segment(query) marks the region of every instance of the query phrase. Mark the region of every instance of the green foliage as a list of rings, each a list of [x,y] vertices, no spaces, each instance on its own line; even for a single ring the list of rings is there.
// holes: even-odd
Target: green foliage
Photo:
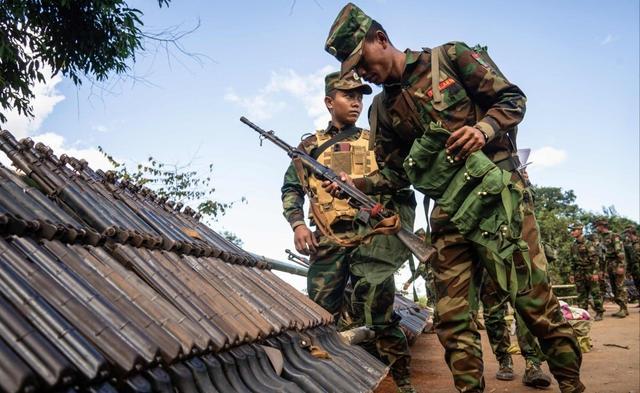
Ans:
[[[4,111],[15,110],[20,114],[33,117],[33,108],[30,101],[35,97],[32,88],[34,84],[45,80],[44,70],[50,69],[53,75],[60,73],[77,85],[82,83],[82,76],[103,82],[112,74],[123,74],[129,70],[129,61],[135,60],[136,51],[143,49],[141,11],[130,7],[124,0],[1,0],[0,5],[0,105]],[[171,0],[157,0],[159,6],[168,5]],[[6,116],[0,112],[0,122],[6,122]]]
[[[153,157],[149,157],[146,163],[137,164],[134,170],[127,168],[125,164],[118,162],[110,155],[105,152],[103,148],[99,146],[99,150],[109,161],[119,177],[150,188],[157,194],[165,197],[176,202],[181,202],[185,204],[196,204],[196,210],[206,219],[215,220],[225,214],[236,202],[219,202],[214,199],[215,188],[213,186],[213,164],[209,164],[204,172],[192,169],[192,163],[187,163],[186,165],[168,164],[159,161]],[[242,241],[231,232],[227,232],[229,236],[222,234],[236,244],[241,245]],[[239,202],[246,203],[246,199],[242,197]]]
[[[611,230],[619,234],[627,225],[638,224],[627,218],[621,217],[613,206],[604,207],[601,214],[583,210],[575,202],[576,196],[573,190],[564,191],[557,187],[544,187],[532,186],[535,197],[535,213],[540,229],[542,242],[557,251],[557,260],[550,263],[549,270],[552,282],[557,284],[567,283],[571,268],[569,258],[571,245],[573,241],[567,229],[568,225],[578,221],[585,225],[584,231],[586,235],[595,231],[592,223],[599,217],[605,217],[609,219]]]
[[[223,231],[218,231],[219,234],[232,243],[238,246],[238,247],[242,247],[244,243],[241,238],[240,238],[234,233],[227,230],[221,230]]]

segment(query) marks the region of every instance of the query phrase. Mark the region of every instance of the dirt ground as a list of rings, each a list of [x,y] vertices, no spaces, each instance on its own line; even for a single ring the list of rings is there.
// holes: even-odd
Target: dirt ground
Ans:
[[[640,393],[640,310],[635,303],[630,305],[630,316],[624,319],[607,317],[618,309],[616,305],[606,304],[605,320],[593,324],[591,334],[593,347],[591,351],[583,355],[581,378],[587,387],[587,392],[602,393]],[[422,334],[412,348],[412,377],[414,385],[419,393],[456,393],[449,371],[444,361],[444,351],[435,334]],[[513,355],[516,380],[507,382],[495,379],[497,363],[491,351],[485,331],[482,331],[483,348],[485,369],[486,393],[499,393],[503,392],[524,393],[536,392],[536,389],[524,386],[521,382],[524,369],[524,359],[519,355]],[[389,375],[374,393],[395,393],[396,389]],[[556,380],[546,391],[559,392]],[[604,345],[614,344],[630,347],[627,349]],[[545,362],[544,370],[548,372]]]

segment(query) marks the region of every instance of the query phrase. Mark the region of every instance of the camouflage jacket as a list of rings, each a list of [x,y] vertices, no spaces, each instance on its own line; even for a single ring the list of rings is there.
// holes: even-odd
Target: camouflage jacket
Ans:
[[[583,236],[581,238],[575,239],[571,247],[571,264],[573,273],[596,274],[600,271],[600,259],[595,246]]]
[[[444,45],[445,55],[456,75],[446,75],[440,65],[440,80],[439,89],[442,93],[443,107],[434,108],[431,75],[431,54],[430,50],[418,51],[406,50],[406,63],[401,82],[385,86],[378,99],[383,104],[370,112],[370,124],[376,123],[375,138],[376,153],[381,157],[386,171],[380,171],[380,176],[368,177],[366,183],[358,186],[366,192],[406,187],[409,183],[403,172],[402,164],[409,152],[414,140],[421,135],[431,122],[440,122],[444,128],[454,131],[465,125],[480,128],[489,138],[483,150],[494,161],[508,157],[513,149],[506,131],[516,126],[524,118],[526,97],[518,87],[496,73],[479,57],[478,53],[463,43],[457,42]],[[372,121],[374,112],[378,112],[376,120]]]
[[[640,263],[640,238],[636,237],[633,239],[629,236],[625,236],[623,239],[623,244],[625,249],[627,260],[628,265],[634,265]]]
[[[305,223],[304,219],[305,215],[303,208],[305,197],[305,191],[296,172],[294,165],[291,163],[285,173],[283,184],[281,188],[281,194],[283,214],[293,229],[298,226]],[[303,139],[298,148],[304,149],[309,154],[313,154],[318,145],[316,135],[314,134]],[[322,132],[328,133],[333,136],[341,131],[330,123],[327,128]],[[359,133],[345,139],[344,141],[356,141],[359,137]],[[310,225],[315,225],[312,221]]]
[[[427,266],[425,263],[419,263],[418,266],[415,271],[412,275],[407,281],[407,283],[411,283],[415,281],[418,277],[422,277],[425,281],[427,281],[429,273]]]
[[[623,244],[619,236],[611,231],[599,234],[600,239],[600,243],[604,251],[605,260],[609,261],[616,260],[616,267],[625,267],[625,256]]]

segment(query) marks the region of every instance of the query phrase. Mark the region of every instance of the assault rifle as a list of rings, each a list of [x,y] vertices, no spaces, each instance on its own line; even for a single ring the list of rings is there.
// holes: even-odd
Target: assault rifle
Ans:
[[[355,187],[341,180],[340,176],[331,169],[321,164],[303,150],[291,146],[276,136],[274,131],[266,131],[253,123],[243,116],[239,120],[260,134],[261,140],[266,139],[270,141],[282,149],[293,159],[298,158],[316,177],[336,183],[343,194],[348,197],[349,203],[353,206],[359,209],[358,219],[364,222],[368,222],[372,214],[374,218],[383,219],[391,216],[394,213],[384,208],[379,203]],[[436,250],[432,247],[426,246],[423,240],[410,231],[402,228],[395,234],[399,239],[416,257],[420,261],[426,263],[434,254]]]

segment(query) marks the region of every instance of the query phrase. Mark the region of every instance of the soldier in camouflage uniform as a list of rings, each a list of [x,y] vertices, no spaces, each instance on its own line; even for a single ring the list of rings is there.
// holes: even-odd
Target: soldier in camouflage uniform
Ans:
[[[624,283],[625,277],[625,267],[626,263],[624,249],[622,242],[619,236],[608,229],[609,224],[607,219],[598,219],[594,224],[599,235],[601,247],[603,247],[605,260],[604,263],[605,271],[609,279],[614,297],[614,302],[620,307],[619,311],[612,315],[616,317],[623,318],[629,314],[627,308],[627,297],[626,288]]]
[[[594,244],[586,239],[583,235],[583,225],[578,222],[569,226],[570,234],[574,239],[571,249],[571,258],[572,274],[569,281],[575,283],[578,296],[577,301],[579,307],[588,310],[590,295],[593,299],[593,303],[596,314],[594,318],[595,321],[601,321],[604,313],[603,298],[600,292],[600,259],[598,253]]]
[[[286,172],[281,190],[284,213],[294,232],[294,241],[297,251],[311,257],[307,278],[308,297],[335,315],[335,321],[345,328],[367,325],[376,333],[374,345],[362,345],[391,366],[392,375],[401,392],[415,392],[410,382],[410,354],[406,337],[399,326],[399,317],[392,311],[395,295],[394,273],[411,254],[395,236],[377,235],[364,245],[359,242],[360,231],[356,227],[355,215],[356,210],[324,188],[328,184],[316,178],[294,161]],[[341,78],[338,71],[325,77],[325,103],[332,117],[328,127],[304,139],[300,147],[338,173],[356,178],[378,171],[374,154],[368,147],[369,132],[354,125],[362,109],[362,94],[371,94],[371,88],[365,84],[353,73]],[[405,189],[375,197],[388,208],[400,212],[401,224],[412,230],[416,204],[412,190]],[[312,233],[305,223],[303,209],[305,194],[309,195],[311,207],[310,223],[323,230]],[[349,310],[352,326],[344,326],[344,321],[339,321],[341,313],[345,308]],[[349,282],[353,289],[349,304],[345,306],[345,288]]]
[[[483,313],[486,330],[493,352],[499,363],[499,369],[496,375],[496,379],[509,381],[515,378],[513,370],[513,360],[508,350],[511,345],[509,327],[505,319],[508,311],[508,297],[505,297],[485,270],[482,280],[480,295],[483,307]],[[516,334],[520,351],[525,360],[525,372],[522,379],[524,385],[539,388],[549,387],[552,379],[542,371],[541,366],[544,357],[538,343],[535,338],[527,328],[517,312],[514,312],[516,323]]]
[[[628,225],[623,232],[623,240],[627,261],[627,270],[631,275],[637,292],[640,294],[640,240],[637,235],[637,231],[635,225]],[[638,299],[639,305],[640,307],[640,299]]]
[[[427,299],[427,306],[431,307],[435,307],[435,298],[434,279],[433,272],[428,263],[424,263],[420,262],[414,272],[413,270],[411,277],[403,284],[403,290],[407,291],[410,286],[418,277],[422,277],[425,282],[425,291]],[[421,228],[414,233],[422,239],[426,239],[426,233],[424,229]],[[413,255],[409,256],[413,261]],[[411,260],[410,263],[414,263]],[[415,289],[414,291],[414,297],[415,295]],[[417,299],[413,300],[417,302]]]
[[[382,26],[351,3],[342,9],[331,28],[324,49],[338,59],[344,74],[354,69],[366,80],[383,86],[383,92],[375,98],[370,113],[370,122],[377,152],[384,160],[384,168],[378,173],[360,180],[356,185],[367,192],[397,189],[411,184],[437,202],[431,214],[432,242],[439,253],[432,263],[436,280],[438,323],[436,330],[445,351],[445,358],[452,372],[456,388],[462,392],[481,392],[485,389],[480,336],[470,318],[470,305],[478,295],[474,279],[486,268],[502,292],[512,297],[515,308],[538,340],[562,392],[581,392],[585,389],[579,378],[581,352],[572,328],[563,317],[557,300],[551,291],[546,272],[547,262],[542,252],[529,189],[515,169],[520,166],[515,157],[515,127],[522,120],[525,109],[525,96],[519,88],[500,75],[498,69],[483,56],[482,50],[474,50],[459,41],[432,49],[399,51],[392,44]]]

